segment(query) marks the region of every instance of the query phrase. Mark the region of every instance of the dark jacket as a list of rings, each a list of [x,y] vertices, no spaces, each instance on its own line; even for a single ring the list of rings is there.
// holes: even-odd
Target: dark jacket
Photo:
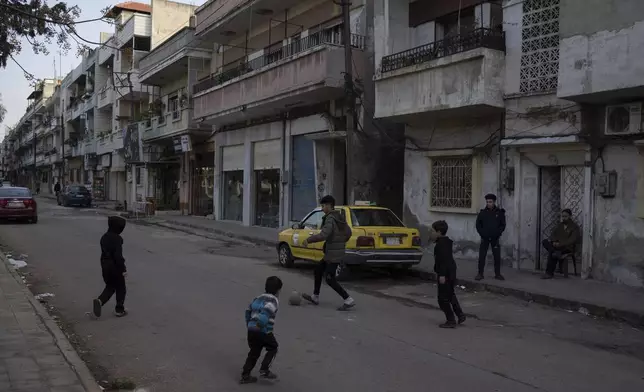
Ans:
[[[324,245],[324,260],[338,263],[342,260],[345,254],[345,244],[348,239],[347,234],[348,225],[345,218],[342,215],[340,211],[334,210],[323,217],[321,232],[308,238],[306,242],[311,243],[326,241]]]
[[[54,192],[60,192],[61,190],[61,185],[58,183],[56,183],[54,187]]]
[[[457,268],[456,263],[453,257],[453,241],[447,236],[437,238],[434,249],[434,258],[435,262],[434,267],[434,272],[440,277],[447,277],[445,278],[453,282],[456,278],[456,272]]]
[[[567,222],[560,222],[554,229],[550,238],[551,242],[558,242],[561,246],[557,249],[566,252],[572,252],[574,247],[579,240],[580,236],[580,229],[578,225],[572,220],[568,220]]]
[[[506,228],[506,221],[505,210],[495,206],[493,209],[485,208],[480,211],[477,217],[476,224],[476,229],[481,238],[486,239],[499,239]]]
[[[125,260],[122,253],[123,238],[119,235],[123,232],[126,224],[126,220],[119,216],[110,216],[108,219],[108,230],[101,238],[100,242],[101,248],[101,265],[104,271],[112,272],[117,274],[126,272]]]

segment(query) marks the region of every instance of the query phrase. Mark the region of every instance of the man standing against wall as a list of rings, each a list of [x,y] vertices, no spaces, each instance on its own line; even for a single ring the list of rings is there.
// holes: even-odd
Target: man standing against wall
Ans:
[[[499,240],[506,227],[506,223],[505,210],[496,205],[497,196],[493,194],[487,194],[485,197],[486,203],[486,207],[480,211],[477,217],[476,226],[477,231],[481,238],[479,253],[478,274],[475,279],[481,281],[484,277],[484,272],[488,250],[491,245],[492,252],[494,260],[495,279],[500,280],[506,280],[501,274],[501,258]]]

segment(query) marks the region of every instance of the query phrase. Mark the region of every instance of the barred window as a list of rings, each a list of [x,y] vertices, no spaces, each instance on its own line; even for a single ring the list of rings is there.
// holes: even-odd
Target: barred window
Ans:
[[[520,70],[520,91],[524,93],[529,92],[544,92],[556,90],[558,79],[559,53],[559,6],[560,0],[523,0],[522,32],[522,52]]]
[[[431,189],[430,206],[441,208],[457,208],[468,209],[472,208],[472,176],[473,158],[470,156],[466,157],[432,158],[431,163]]]

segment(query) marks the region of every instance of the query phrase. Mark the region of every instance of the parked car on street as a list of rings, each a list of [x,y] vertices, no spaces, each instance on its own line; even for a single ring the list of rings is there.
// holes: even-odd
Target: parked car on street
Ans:
[[[28,188],[22,187],[0,186],[0,219],[7,220],[17,220],[28,221],[32,223],[37,223],[38,219],[37,204],[33,197],[31,192]]]
[[[62,191],[59,194],[57,200],[58,204],[66,207],[70,206],[74,206],[91,207],[92,203],[92,199],[91,195],[89,191],[85,186],[81,185],[69,185],[64,187]]]
[[[340,278],[348,276],[352,266],[367,265],[373,267],[386,267],[393,273],[408,269],[412,266],[420,263],[423,253],[421,247],[421,241],[418,230],[406,227],[402,222],[391,210],[373,205],[336,206],[352,229],[352,236],[346,244],[346,253],[342,263],[336,270],[336,276]],[[317,262],[323,259],[323,243],[313,243],[304,248],[301,244],[304,239],[320,232],[324,214],[320,207],[312,211],[301,221],[290,228],[279,233],[277,249],[280,264],[285,267],[292,267],[296,260],[303,260]]]

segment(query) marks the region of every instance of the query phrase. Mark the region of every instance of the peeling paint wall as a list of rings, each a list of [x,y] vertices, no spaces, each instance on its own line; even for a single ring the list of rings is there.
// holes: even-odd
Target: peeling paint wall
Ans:
[[[404,196],[404,220],[407,225],[419,228],[423,242],[427,242],[429,229],[434,221],[444,219],[450,224],[449,234],[455,243],[455,252],[459,257],[470,258],[477,258],[480,239],[476,231],[476,213],[458,213],[430,211],[430,160],[424,151],[414,151],[411,146],[405,153]],[[407,127],[406,134],[423,146],[428,146],[430,150],[467,149],[486,141],[499,127],[499,119],[489,118],[484,120],[458,121],[454,119],[437,123],[435,127],[421,128]],[[498,169],[498,148],[492,145],[488,150],[476,154],[481,158],[482,168],[480,172],[481,186],[477,194],[472,196],[477,211],[484,206],[484,195],[488,193],[499,194]],[[505,204],[501,195],[500,205],[505,208]],[[501,241],[505,242],[506,233]]]
[[[644,181],[644,159],[633,145],[613,145],[605,149],[603,153],[605,170],[616,170],[618,174],[616,198],[607,199],[597,195],[595,201],[595,227],[594,256],[592,274],[594,278],[639,287],[644,287],[644,255],[642,243],[644,242],[644,219],[638,217],[638,207],[642,202],[638,190],[638,183]],[[597,169],[601,170],[601,165],[597,165]]]

